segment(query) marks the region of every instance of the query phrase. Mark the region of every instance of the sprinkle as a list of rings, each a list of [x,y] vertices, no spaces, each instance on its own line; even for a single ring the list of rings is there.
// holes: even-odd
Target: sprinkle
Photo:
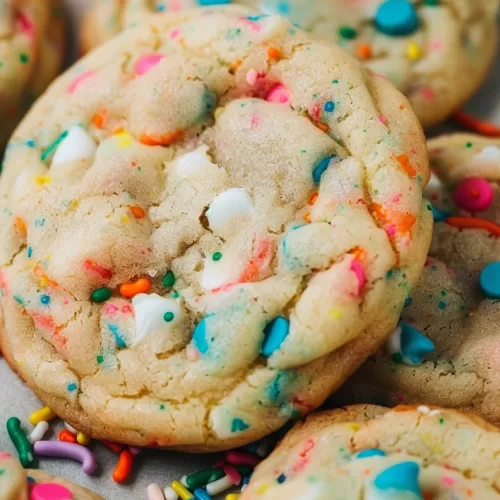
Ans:
[[[387,0],[380,4],[375,16],[375,24],[378,30],[383,33],[390,36],[406,36],[412,34],[418,29],[419,21],[415,7],[407,0]]]
[[[281,345],[289,333],[289,329],[290,325],[288,320],[281,316],[278,317],[269,322],[264,329],[264,340],[261,349],[261,354],[265,357],[271,356]]]
[[[146,293],[151,288],[151,283],[148,279],[142,278],[134,282],[125,283],[120,286],[120,291],[121,295],[127,298],[131,298],[140,293]]]
[[[105,440],[101,440],[101,442],[105,447],[109,449],[115,453],[119,453],[124,450],[124,445],[117,443],[112,442]]]
[[[116,466],[112,474],[113,480],[118,483],[124,483],[129,477],[132,469],[133,463],[133,457],[132,453],[128,450],[124,450],[120,452],[118,461]]]
[[[164,490],[165,499],[168,500],[178,500],[178,495],[170,486],[166,486]]]
[[[104,288],[97,289],[92,292],[91,297],[92,302],[99,303],[105,302],[106,301],[110,299],[112,295],[112,291],[108,288],[106,287],[102,287]]]
[[[77,441],[76,436],[72,433],[66,429],[63,429],[59,432],[58,437],[59,441],[70,443],[76,443]]]
[[[327,169],[329,166],[331,161],[336,158],[336,155],[332,155],[323,159],[318,163],[314,169],[312,174],[313,182],[317,184],[320,183],[321,178],[323,174]]]
[[[252,86],[257,82],[258,72],[254,69],[253,68],[249,70],[246,75],[246,80],[248,84]]]
[[[257,456],[243,451],[235,450],[228,451],[225,456],[226,461],[234,465],[248,465],[254,467],[260,463],[261,458]]]
[[[229,477],[233,484],[233,485],[237,485],[240,484],[242,478],[240,473],[239,472],[234,466],[227,464],[223,466],[223,470],[225,474]]]
[[[29,60],[29,58],[27,54],[25,53],[21,53],[19,56],[20,62],[24,64],[28,62]]]
[[[206,489],[209,495],[215,496],[225,491],[233,486],[233,484],[229,477],[230,476],[225,475],[225,476],[217,480],[207,484]]]
[[[279,477],[278,475],[277,482],[280,484],[284,483],[286,480],[286,476],[283,474],[282,473]]]
[[[51,300],[50,296],[46,295],[42,295],[40,298],[40,302],[44,305],[46,305],[50,304]]]
[[[478,218],[470,217],[463,217],[453,216],[446,219],[446,223],[455,227],[462,229],[469,229],[473,228],[484,229],[497,236],[500,236],[500,225],[493,222]]]
[[[35,427],[32,431],[29,437],[29,439],[32,444],[38,441],[42,440],[46,432],[48,431],[49,427],[49,423],[45,421],[41,421],[37,423]]]
[[[70,392],[72,392],[76,390],[77,388],[77,384],[73,382],[68,384],[67,389]]]
[[[97,74],[93,71],[86,71],[75,78],[68,87],[67,90],[68,93],[73,94],[82,83],[87,79]]]
[[[133,216],[137,219],[143,219],[145,216],[146,215],[144,210],[141,207],[137,206],[132,206],[131,205],[130,210]]]
[[[375,448],[370,448],[372,449],[367,449],[360,452],[356,455],[356,459],[370,458],[374,456],[384,456],[387,454],[383,451]]]
[[[249,428],[250,427],[245,421],[240,418],[234,418],[232,421],[231,427],[231,431],[232,433],[241,432]]]
[[[41,160],[45,162],[48,158],[54,151],[57,147],[67,136],[69,132],[69,131],[66,130],[61,133],[57,139],[46,148],[43,152],[41,156]]]
[[[165,275],[162,280],[163,286],[168,287],[170,287],[174,285],[176,280],[174,273],[172,271],[168,271]]]
[[[413,42],[408,44],[407,49],[407,56],[409,59],[414,61],[419,59],[421,55],[421,49],[419,45]]]
[[[269,102],[275,102],[283,104],[289,104],[291,101],[291,97],[290,92],[283,84],[278,84],[271,89],[266,99]]]
[[[40,456],[69,458],[78,461],[82,463],[82,471],[88,475],[93,474],[97,467],[94,455],[86,448],[77,444],[53,441],[40,441],[34,444],[34,450],[36,454]]]
[[[93,261],[89,259],[87,259],[83,262],[83,266],[86,271],[94,273],[98,275],[105,280],[110,280],[113,275],[112,271],[101,266],[97,264]]]
[[[357,46],[357,55],[360,59],[365,60],[371,59],[373,54],[372,53],[372,49],[370,44],[366,43],[363,43]]]
[[[224,471],[220,468],[208,468],[210,469],[205,469],[193,474],[186,477],[186,483],[188,487],[192,490],[202,487],[209,483],[217,480],[225,476]]]
[[[413,167],[410,162],[407,154],[402,154],[396,157],[396,158],[400,166],[411,178],[415,177],[416,173],[416,171]]]
[[[164,320],[167,322],[171,322],[174,318],[174,314],[172,312],[168,312],[164,314]]]
[[[500,137],[500,127],[499,127],[492,123],[478,119],[462,111],[458,111],[453,114],[454,120],[465,127],[481,135],[492,137]]]
[[[57,416],[49,407],[45,406],[45,407],[35,411],[30,415],[29,420],[32,425],[36,425],[42,421],[50,421],[56,418]]]
[[[64,138],[58,143],[51,161],[51,167],[77,161],[89,161],[93,160],[97,149],[97,145],[91,135],[81,126],[72,126],[67,132]]]
[[[31,443],[22,430],[20,420],[16,417],[12,417],[7,420],[7,429],[9,436],[13,443],[18,453],[20,462],[25,469],[33,466],[34,457],[33,456],[33,448]]]
[[[166,57],[166,55],[157,53],[153,53],[151,54],[146,54],[141,56],[136,63],[134,68],[135,74],[139,76],[144,74],[148,72],[162,60]]]
[[[493,201],[494,193],[492,186],[484,179],[477,177],[470,177],[461,182],[456,189],[454,195],[454,199],[457,205],[461,208],[471,212],[475,212],[484,211],[488,209]]]
[[[141,134],[139,140],[141,144],[152,146],[167,146],[183,138],[184,134],[183,130],[177,130],[172,132],[164,134],[160,136],[156,136],[154,137],[147,134]]]
[[[335,106],[334,102],[330,101],[327,101],[324,105],[324,110],[327,112],[333,112],[335,108]]]
[[[341,27],[340,25],[338,32],[340,37],[346,39],[350,40],[354,39],[358,36],[358,32],[357,31],[354,27],[346,25],[342,25]]]
[[[175,493],[179,495],[179,497],[183,500],[189,500],[194,499],[194,498],[193,494],[182,485],[181,482],[177,481],[173,481],[170,486]]]
[[[90,440],[90,438],[85,434],[81,432],[78,432],[77,435],[77,443],[83,446],[87,446],[89,444]]]
[[[212,256],[212,260],[215,261],[219,261],[222,257],[222,253],[220,252],[215,252]]]
[[[193,335],[193,341],[197,349],[200,353],[205,354],[208,350],[208,343],[206,337],[206,318],[204,318],[196,325]]]
[[[437,209],[436,207],[432,206],[431,207],[434,222],[442,222],[449,218],[451,214],[449,211]]]
[[[480,273],[479,282],[481,289],[486,296],[491,299],[496,299],[500,298],[500,262],[493,262],[486,265]]]
[[[409,492],[414,494],[415,498],[422,498],[418,480],[419,472],[419,465],[415,462],[411,462],[403,462],[389,467],[380,473],[374,480],[374,485],[377,489],[389,492]]]
[[[269,59],[279,61],[281,57],[281,51],[278,49],[274,47],[270,47],[267,51],[267,55]]]
[[[197,500],[212,500],[212,497],[204,490],[200,488],[194,491],[194,496],[196,499]]]
[[[148,500],[164,500],[164,495],[160,487],[155,483],[152,483],[147,486],[146,492],[147,490],[147,494]]]
[[[68,500],[74,498],[73,494],[68,488],[61,484],[50,482],[52,483],[37,483],[30,487],[29,496],[30,500]]]
[[[105,126],[107,120],[108,114],[106,110],[99,112],[94,114],[91,120],[93,125],[97,128],[102,130]]]
[[[235,493],[231,493],[225,496],[225,500],[239,500],[240,496],[239,494]]]

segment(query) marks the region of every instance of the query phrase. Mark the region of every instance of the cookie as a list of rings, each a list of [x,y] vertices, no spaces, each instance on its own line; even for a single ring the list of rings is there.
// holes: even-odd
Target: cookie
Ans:
[[[500,140],[456,133],[429,141],[431,163],[444,183],[432,182],[426,192],[433,204],[436,221],[429,257],[418,285],[407,300],[400,325],[395,331],[385,350],[369,360],[347,385],[340,396],[341,401],[379,401],[387,404],[421,402],[461,408],[476,412],[494,423],[500,423],[500,380],[497,363],[500,341],[498,326],[500,315],[498,283],[498,263],[500,252]]]
[[[305,422],[298,424],[290,431],[272,454],[258,466],[240,500],[260,499],[265,500],[289,498],[313,500],[355,500],[418,499],[491,500],[500,498],[500,430],[476,416],[457,411],[425,406],[400,406],[390,410],[384,407],[360,405],[312,415]]]
[[[4,452],[0,452],[0,500],[7,500],[100,500],[102,497],[70,482],[60,478],[55,478],[44,472],[39,470],[24,470],[19,462],[8,453]]]
[[[63,13],[57,0],[31,0],[20,2],[15,2],[8,0],[0,0],[0,117],[2,124],[0,131],[0,151],[5,147],[11,133],[37,97],[41,94],[60,71],[64,50],[64,31]]]
[[[396,325],[404,300],[420,274],[430,242],[432,214],[420,191],[428,181],[428,160],[422,131],[407,101],[384,79],[370,75],[335,45],[315,41],[280,16],[256,18],[230,8],[219,12],[196,10],[162,16],[98,49],[61,77],[37,103],[12,139],[0,185],[2,351],[9,362],[52,409],[75,428],[96,437],[138,445],[179,447],[193,451],[234,447],[270,433],[290,419],[315,408],[382,343]]]
[[[239,0],[238,2],[261,10],[267,14],[279,14],[287,17],[295,24],[322,37],[333,39],[372,70],[390,79],[397,88],[408,97],[421,123],[426,127],[439,123],[460,107],[479,87],[484,79],[496,52],[496,16],[499,0],[454,0],[450,1],[434,0],[419,2],[407,0],[319,0],[313,3],[303,0]],[[95,0],[82,31],[82,44],[86,51],[115,35],[123,29],[133,26],[151,16],[184,8],[221,2],[196,0],[158,0],[146,6],[143,1],[129,0],[118,2]]]

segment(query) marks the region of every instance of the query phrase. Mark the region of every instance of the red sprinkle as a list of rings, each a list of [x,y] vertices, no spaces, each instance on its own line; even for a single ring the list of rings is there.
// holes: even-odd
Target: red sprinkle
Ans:
[[[237,465],[248,465],[254,467],[263,459],[255,455],[251,454],[247,452],[233,450],[226,453],[226,459],[230,464]]]
[[[231,465],[227,464],[222,467],[224,472],[229,478],[234,485],[239,485],[242,479],[241,475],[235,467]]]
[[[66,429],[62,429],[59,433],[57,438],[61,441],[71,443],[77,443],[77,439],[76,437],[73,433]]]
[[[113,472],[112,477],[115,482],[120,483],[124,483],[129,477],[132,469],[133,463],[133,454],[127,450],[123,450],[120,454],[117,464]]]

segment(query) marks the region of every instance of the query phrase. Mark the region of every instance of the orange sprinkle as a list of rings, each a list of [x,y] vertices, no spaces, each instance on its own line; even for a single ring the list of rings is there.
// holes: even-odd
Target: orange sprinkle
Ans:
[[[407,405],[398,405],[392,409],[392,411],[397,412],[404,412],[411,411],[415,409],[415,406]]]
[[[118,127],[117,126],[114,130],[113,128],[112,135],[116,135],[121,133],[125,131],[124,127],[122,126]]]
[[[237,70],[242,63],[243,62],[239,59],[238,59],[236,60],[235,60],[231,63],[230,68],[233,71]]]
[[[324,123],[320,122],[319,122],[315,124],[317,128],[318,128],[324,132],[326,133],[329,132],[330,129],[328,125]]]
[[[354,258],[359,261],[363,261],[365,259],[366,255],[366,251],[363,249],[357,246],[353,253]]]
[[[131,205],[130,210],[133,216],[137,219],[141,219],[145,217],[145,212],[141,207],[137,206],[132,206]]]
[[[411,228],[412,228],[416,221],[416,217],[412,214],[397,214],[399,215],[395,218],[395,222],[399,231],[403,233],[405,233],[409,232]]]
[[[315,204],[319,196],[319,193],[317,192],[313,192],[309,197],[307,203],[312,206],[313,205]]]
[[[103,129],[107,120],[107,114],[108,114],[106,110],[102,111],[94,114],[92,118],[92,122],[95,127],[99,129]]]
[[[120,292],[123,297],[131,298],[140,293],[145,293],[149,290],[151,286],[151,282],[147,279],[142,278],[134,282],[129,283],[125,283],[120,286]]]
[[[473,228],[484,229],[488,231],[492,234],[496,236],[500,236],[500,225],[490,221],[478,218],[470,217],[464,217],[452,216],[454,217],[449,217],[445,220],[448,224],[461,229],[466,229]]]
[[[372,49],[370,45],[371,44],[363,43],[357,47],[357,54],[359,58],[364,60],[371,59],[372,55]]]
[[[64,429],[59,432],[58,437],[59,441],[67,442],[72,443],[77,443],[77,439],[75,435],[67,429]]]
[[[127,450],[123,450],[120,454],[117,464],[112,474],[113,480],[118,483],[123,483],[127,480],[130,475],[132,469],[133,461],[133,456],[131,452]]]
[[[305,222],[310,223],[311,221],[311,215],[309,211],[305,213],[304,213],[303,217],[302,217]]]
[[[23,219],[17,216],[14,219],[14,225],[15,227],[22,237],[26,237],[27,235],[27,228],[25,223]]]
[[[485,135],[491,137],[500,137],[500,127],[492,123],[478,119],[462,111],[458,111],[453,114],[453,119],[466,128],[467,128],[482,135]]]
[[[176,131],[156,137],[153,137],[147,134],[141,134],[139,141],[143,144],[153,146],[167,146],[178,140],[182,139],[185,133],[181,130],[176,130]]]
[[[399,163],[401,167],[411,178],[415,177],[416,173],[416,171],[412,166],[407,155],[408,154],[402,154],[396,157],[396,158]]]
[[[274,47],[270,47],[267,51],[268,58],[276,61],[280,60],[281,56],[281,51],[278,49]]]

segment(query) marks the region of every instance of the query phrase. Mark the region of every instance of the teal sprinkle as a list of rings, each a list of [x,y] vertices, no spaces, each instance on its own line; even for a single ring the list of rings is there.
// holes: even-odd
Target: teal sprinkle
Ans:
[[[408,297],[405,299],[404,306],[405,308],[409,306],[413,301],[412,297]]]
[[[439,309],[444,310],[447,306],[447,305],[444,301],[440,301],[438,305]]]
[[[240,418],[234,418],[232,421],[231,427],[231,431],[232,433],[241,432],[249,428],[250,427],[245,421]]]
[[[127,348],[127,345],[117,325],[108,324],[108,328],[113,335],[118,348]]]
[[[19,296],[15,295],[13,296],[15,297],[13,297],[16,302],[21,305],[24,306],[25,304],[24,300]]]
[[[34,224],[36,228],[39,228],[44,227],[45,223],[45,219],[43,218],[41,219],[36,219]]]
[[[50,144],[46,150],[42,153],[41,158],[42,161],[46,161],[48,158],[62,141],[66,138],[69,132],[67,130],[63,132],[62,132],[58,138],[51,144]]]
[[[33,254],[33,250],[32,247],[28,247],[27,254],[29,259],[30,258],[31,258]]]
[[[29,140],[25,143],[28,147],[32,148],[36,147],[36,142],[33,140]]]
[[[73,382],[69,384],[68,384],[67,388],[69,392],[72,392],[76,390],[77,388],[77,384]]]

